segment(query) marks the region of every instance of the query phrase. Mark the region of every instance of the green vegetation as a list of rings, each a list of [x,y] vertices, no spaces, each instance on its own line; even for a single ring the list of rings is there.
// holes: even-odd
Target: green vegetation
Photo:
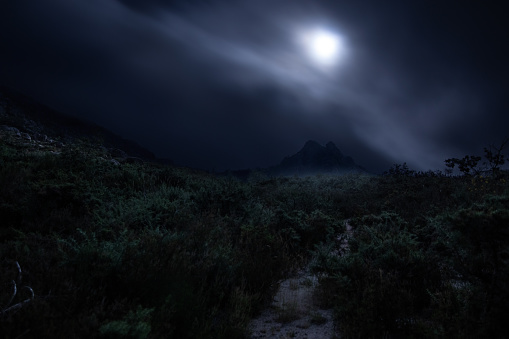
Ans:
[[[98,146],[83,142],[66,146],[59,155],[0,141],[0,255],[1,259],[0,324],[2,337],[14,338],[19,336],[45,338],[65,337],[174,338],[244,338],[248,322],[270,299],[278,280],[310,261],[320,278],[320,293],[335,309],[340,332],[347,338],[392,337],[479,337],[492,338],[509,336],[506,317],[509,312],[509,186],[507,173],[498,170],[496,176],[445,176],[434,173],[416,173],[401,165],[385,176],[348,175],[342,177],[272,178],[256,175],[246,182],[227,177],[217,177],[201,172],[146,163],[116,164],[104,158]],[[23,271],[23,279],[13,299],[12,285],[18,274],[17,261]],[[30,300],[12,311],[6,309],[25,300]],[[352,226],[352,232],[346,232],[346,223]],[[35,294],[33,300],[28,290],[28,285]],[[342,240],[349,237],[347,248]]]

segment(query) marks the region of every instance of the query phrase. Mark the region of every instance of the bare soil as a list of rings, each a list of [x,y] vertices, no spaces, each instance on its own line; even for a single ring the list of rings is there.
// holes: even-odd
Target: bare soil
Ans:
[[[289,338],[306,339],[318,338],[329,339],[341,337],[335,328],[333,320],[333,309],[323,309],[324,304],[323,295],[320,296],[317,288],[319,283],[318,278],[310,273],[308,268],[300,271],[294,276],[281,282],[278,290],[270,306],[260,314],[260,316],[252,320],[249,326],[251,333],[250,338]],[[349,252],[348,239],[352,236],[353,230],[347,219],[345,224],[346,228],[346,237],[337,237],[340,244],[340,252]]]
[[[270,306],[260,314],[258,318],[252,320],[249,327],[251,331],[251,338],[322,338],[326,339],[331,338],[337,338],[334,331],[333,314],[332,309],[322,309],[317,294],[316,289],[318,285],[318,281],[317,277],[312,275],[306,270],[302,270],[295,276],[281,282],[278,290]]]

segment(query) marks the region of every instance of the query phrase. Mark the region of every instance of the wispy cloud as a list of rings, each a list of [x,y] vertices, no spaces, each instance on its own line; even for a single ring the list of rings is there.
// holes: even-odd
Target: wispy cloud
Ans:
[[[407,162],[418,170],[441,167],[443,159],[473,149],[470,139],[482,144],[489,137],[494,118],[486,118],[488,92],[497,84],[481,88],[478,84],[479,76],[466,61],[456,62],[461,56],[447,46],[447,34],[431,39],[427,32],[426,14],[417,6],[400,7],[392,3],[334,4],[324,1],[255,1],[241,0],[208,2],[196,1],[111,1],[55,0],[50,3],[10,4],[10,17],[0,16],[16,37],[2,41],[7,50],[0,59],[11,67],[2,71],[4,81],[39,95],[48,101],[77,112],[92,112],[91,118],[129,136],[134,136],[161,155],[172,157],[178,162],[204,167],[266,166],[295,150],[308,139],[332,140],[362,163],[380,167],[392,162]],[[341,38],[344,48],[342,58],[332,65],[313,64],[300,39],[303,33],[318,27],[329,30]],[[375,152],[386,158],[386,162],[373,161]]]

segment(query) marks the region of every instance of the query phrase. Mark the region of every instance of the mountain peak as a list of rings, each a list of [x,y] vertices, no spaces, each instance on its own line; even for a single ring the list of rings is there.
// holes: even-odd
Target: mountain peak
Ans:
[[[293,155],[284,159],[279,166],[276,166],[275,171],[281,174],[301,174],[301,175],[321,173],[363,172],[363,168],[357,165],[350,156],[345,157],[332,141],[323,146],[313,140],[308,140],[300,151]]]
[[[336,146],[332,141],[329,141],[326,145],[325,147],[328,149],[333,150],[339,150]]]
[[[323,149],[323,146],[322,146],[317,142],[313,140],[308,140],[303,147],[299,152],[300,153],[308,154],[309,153],[314,153],[319,151]]]
[[[303,148],[309,148],[314,147],[312,148],[318,147],[322,147],[319,143],[313,140],[308,140],[305,144]]]

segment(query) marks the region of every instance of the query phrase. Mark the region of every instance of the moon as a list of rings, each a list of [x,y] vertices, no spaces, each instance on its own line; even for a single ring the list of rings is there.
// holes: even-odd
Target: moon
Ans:
[[[336,34],[331,31],[324,29],[313,29],[302,33],[300,38],[301,44],[309,58],[318,66],[331,66],[337,63],[340,56],[343,46],[341,38]]]

